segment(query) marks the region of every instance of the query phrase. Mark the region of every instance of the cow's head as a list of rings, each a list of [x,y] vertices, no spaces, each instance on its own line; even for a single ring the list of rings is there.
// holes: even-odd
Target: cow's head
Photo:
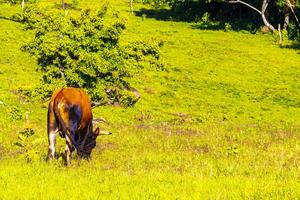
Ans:
[[[88,133],[85,140],[84,140],[82,145],[78,149],[78,154],[82,157],[89,158],[93,149],[96,145],[96,138],[99,136],[100,132],[99,127],[98,127],[93,131],[88,132]]]
[[[101,131],[100,130],[98,126],[94,131],[89,132],[84,142],[83,143],[83,148],[78,147],[78,154],[82,157],[89,158],[91,153],[93,149],[96,145],[96,140],[99,135],[108,135],[112,134],[111,132]]]

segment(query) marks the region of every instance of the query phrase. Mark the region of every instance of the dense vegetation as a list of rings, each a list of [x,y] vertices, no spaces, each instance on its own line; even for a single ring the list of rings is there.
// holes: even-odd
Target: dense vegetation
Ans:
[[[35,40],[36,29],[26,30],[27,25],[19,22],[22,11],[19,5],[0,3],[0,199],[176,199],[297,199],[300,195],[299,175],[300,147],[300,96],[299,89],[300,59],[298,46],[284,38],[283,48],[279,48],[276,36],[269,34],[217,30],[202,30],[198,22],[191,23],[159,20],[151,18],[147,10],[153,11],[153,7],[142,4],[135,4],[136,16],[131,14],[127,1],[116,0],[110,2],[107,12],[118,13],[119,19],[125,18],[125,27],[118,41],[121,48],[133,43],[140,49],[145,47],[142,41],[163,41],[159,56],[164,59],[166,70],[154,70],[149,62],[155,58],[146,59],[139,68],[137,76],[133,76],[127,81],[141,93],[141,99],[132,107],[111,106],[105,105],[93,109],[93,113],[96,118],[103,117],[107,120],[107,124],[99,124],[102,129],[112,131],[113,135],[99,138],[91,160],[73,161],[70,167],[64,167],[61,155],[64,150],[65,141],[58,138],[57,147],[58,159],[51,163],[45,161],[47,150],[46,123],[47,101],[28,101],[19,93],[20,89],[33,88],[40,84],[40,79],[46,71],[40,71],[39,55],[33,55],[23,50],[23,46]],[[89,7],[93,12],[102,8],[102,4],[95,0],[80,1],[77,9],[61,10],[60,1],[39,0],[35,5],[41,10],[48,10],[55,13],[66,12],[68,16],[79,19],[82,11]],[[104,17],[108,26],[115,22],[108,13]],[[24,122],[26,114],[30,117],[28,122]]]
[[[132,89],[128,79],[134,75],[138,75],[139,70],[148,66],[152,68],[161,69],[163,68],[160,58],[159,48],[160,42],[153,41],[150,43],[143,41],[136,41],[123,46],[119,45],[119,39],[122,32],[125,28],[125,23],[116,15],[110,16],[110,20],[115,21],[107,25],[104,19],[107,12],[107,5],[94,13],[89,9],[82,11],[79,17],[72,17],[66,16],[62,13],[45,12],[32,7],[25,8],[21,15],[14,18],[21,22],[25,23],[26,29],[36,29],[35,39],[23,48],[38,57],[39,69],[44,72],[42,84],[32,89],[26,90],[25,94],[32,98],[36,96],[40,97],[49,97],[55,89],[67,86],[85,88],[91,96],[92,100],[102,104],[119,104],[125,106],[132,106],[140,97],[130,93]]]
[[[170,20],[170,19],[192,21],[198,21],[204,18],[209,19],[213,22],[208,26],[203,26],[203,28],[214,29],[222,29],[230,27],[230,29],[239,30],[248,30],[255,33],[264,24],[260,13],[246,5],[239,2],[241,1],[219,0],[143,0],[142,2],[150,4],[156,8],[154,12],[164,11],[165,6],[171,6],[172,12],[164,18]],[[277,29],[278,24],[281,24],[281,29],[284,29],[288,31],[288,35],[290,39],[300,41],[300,25],[298,16],[296,20],[295,15],[299,16],[299,9],[300,5],[298,0],[279,0],[271,1],[265,0],[268,5],[265,12],[266,18],[275,29]],[[264,0],[253,0],[251,1],[242,1],[261,11]],[[152,11],[149,14],[155,15]],[[228,3],[233,2],[235,3]]]

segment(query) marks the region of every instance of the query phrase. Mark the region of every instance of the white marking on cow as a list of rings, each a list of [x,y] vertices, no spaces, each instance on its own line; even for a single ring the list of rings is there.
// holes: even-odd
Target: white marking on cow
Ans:
[[[56,138],[56,134],[58,130],[54,130],[56,131],[52,131],[50,132],[48,138],[49,136],[49,159],[53,159],[55,155],[55,150]]]
[[[101,131],[100,131],[99,135],[108,135],[113,134],[111,132]]]

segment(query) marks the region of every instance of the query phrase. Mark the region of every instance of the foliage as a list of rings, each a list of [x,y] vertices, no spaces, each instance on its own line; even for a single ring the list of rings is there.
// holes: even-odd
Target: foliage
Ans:
[[[208,13],[210,17],[211,21],[224,25],[227,23],[231,25],[230,29],[237,30],[247,30],[254,33],[263,25],[260,15],[255,11],[244,5],[238,3],[236,4],[230,4],[225,0],[144,0],[143,2],[153,5],[156,9],[163,8],[169,6],[173,13],[171,14],[173,19],[178,20],[194,21],[198,22],[201,17]],[[295,20],[291,13],[289,8],[287,5],[286,0],[277,0],[275,1],[269,1],[269,5],[267,11],[268,20],[276,27],[279,23],[283,25],[285,16],[288,12],[290,15],[290,22]],[[262,1],[258,0],[254,0],[252,1],[245,1],[253,6],[260,9],[262,5]],[[299,14],[297,5],[297,1],[292,0],[291,3],[295,6],[296,14]],[[206,25],[200,27],[203,27],[206,29],[210,29]],[[216,25],[212,25],[211,29],[215,29]],[[221,30],[225,26],[219,26]],[[227,30],[226,26],[224,30]]]
[[[48,95],[53,86],[59,87],[68,86],[85,88],[91,96],[94,101],[105,103],[113,104],[117,103],[126,106],[132,105],[139,99],[125,91],[131,89],[128,79],[133,76],[138,74],[139,70],[148,64],[156,68],[162,68],[159,53],[159,44],[155,42],[150,43],[142,42],[135,42],[122,47],[119,43],[119,39],[122,32],[125,28],[125,23],[116,16],[114,22],[108,25],[105,24],[104,17],[107,12],[107,7],[103,7],[102,9],[94,13],[90,10],[84,10],[79,18],[71,17],[67,17],[61,14],[53,14],[49,15],[33,10],[25,11],[21,21],[25,22],[28,27],[37,28],[34,40],[24,48],[38,58],[39,69],[44,73],[43,80],[44,85],[38,91],[46,91],[42,94]],[[27,92],[31,96],[35,96],[32,94]]]
[[[23,117],[23,113],[20,107],[13,105],[14,106],[9,106],[9,114],[11,118],[11,119],[16,120],[21,120]]]
[[[72,7],[74,8],[78,8],[80,3],[80,0],[72,0]]]
[[[298,40],[300,43],[300,27],[292,23],[290,23],[288,27],[288,38],[292,40]]]
[[[47,16],[42,12],[35,6],[26,6],[22,13],[18,13],[12,16],[12,19],[15,21],[20,22],[25,24],[25,29],[31,29],[38,28],[38,25],[44,21],[46,20]]]
[[[26,127],[23,131],[20,131],[18,135],[18,140],[14,144],[22,150],[22,156],[27,162],[31,162],[38,161],[39,159],[38,151],[34,149],[34,144],[40,141],[39,139],[33,139],[33,136],[35,133],[34,129],[30,127]]]

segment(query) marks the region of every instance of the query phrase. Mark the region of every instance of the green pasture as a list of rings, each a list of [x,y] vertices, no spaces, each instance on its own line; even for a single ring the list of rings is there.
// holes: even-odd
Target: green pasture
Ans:
[[[126,21],[127,27],[121,38],[123,43],[138,40],[162,40],[164,44],[161,51],[162,58],[167,68],[163,71],[144,69],[129,81],[143,95],[134,107],[126,108],[110,106],[97,107],[93,110],[94,118],[104,117],[108,122],[100,125],[101,129],[112,131],[112,135],[99,137],[90,161],[73,159],[70,167],[64,166],[61,156],[49,164],[46,160],[48,146],[46,128],[47,101],[26,101],[18,91],[22,88],[30,88],[39,83],[41,72],[37,71],[36,58],[21,50],[22,45],[31,40],[34,35],[32,30],[26,32],[22,24],[11,20],[12,16],[22,11],[20,6],[0,3],[0,199],[244,199],[300,199],[300,51],[285,40],[283,48],[279,47],[276,36],[269,34],[225,31],[221,30],[201,30],[197,23],[163,21],[148,17],[131,15],[128,1],[116,0],[109,3],[110,11],[119,13]],[[28,148],[24,150],[15,144],[21,131],[29,127],[34,130],[34,135],[28,139]],[[90,7],[94,9],[99,8],[105,2],[81,0],[77,9],[69,9],[67,14],[79,14],[79,8]],[[45,9],[58,9],[60,0],[40,0],[37,4]],[[64,152],[64,140],[58,137],[57,146],[58,155]],[[135,10],[149,7],[142,4],[135,4]],[[29,112],[29,124],[25,124],[25,112]],[[29,163],[27,158],[32,152],[35,156]]]

